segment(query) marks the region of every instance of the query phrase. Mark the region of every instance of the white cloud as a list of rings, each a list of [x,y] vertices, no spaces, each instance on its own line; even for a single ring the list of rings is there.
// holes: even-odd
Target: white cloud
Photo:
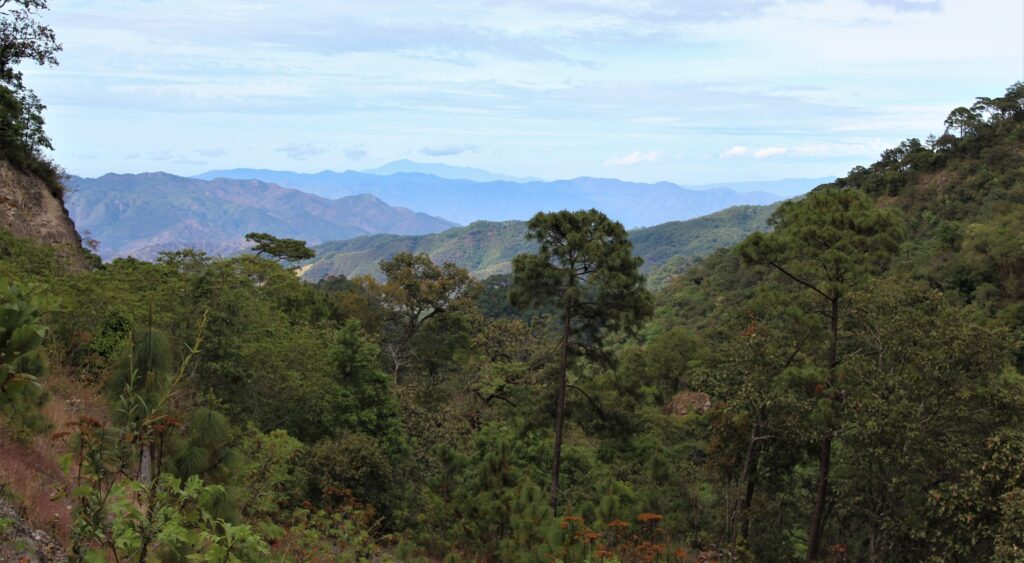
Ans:
[[[872,139],[852,140],[836,142],[825,142],[801,145],[793,147],[788,153],[794,156],[827,157],[863,157],[868,158],[880,154],[884,149],[888,148],[890,144],[876,138]]]
[[[474,145],[451,145],[453,146],[431,147],[423,147],[420,151],[421,154],[433,157],[452,156],[461,154],[467,152],[476,152],[479,148]]]
[[[359,147],[348,147],[343,150],[344,155],[351,161],[358,161],[363,159],[368,155],[368,151],[363,148]]]
[[[634,151],[626,155],[619,157],[612,157],[605,161],[605,164],[609,166],[631,166],[639,163],[648,162],[656,162],[662,158],[662,153],[659,151],[644,152]]]
[[[317,156],[325,153],[327,149],[325,147],[307,143],[308,144],[290,144],[276,148],[277,152],[284,153],[289,159],[303,161],[311,157]]]
[[[737,145],[727,149],[718,156],[723,159],[737,157],[745,155],[751,150],[748,147]]]
[[[216,158],[225,155],[227,151],[223,148],[215,148],[211,149],[198,149],[193,152],[203,157],[208,158]]]
[[[413,155],[424,143],[431,152],[450,153],[449,141],[487,147],[460,157],[460,164],[545,177],[593,176],[604,163],[626,179],[652,181],[668,178],[695,183],[772,175],[821,176],[870,162],[883,146],[941,131],[943,118],[954,107],[971,104],[975,95],[995,96],[1020,75],[1020,2],[983,0],[445,0],[418,3],[401,0],[200,1],[54,0],[46,18],[65,47],[59,68],[25,66],[26,78],[48,106],[47,124],[62,166],[95,176],[111,170],[168,168],[174,159],[146,152],[158,148],[176,155],[220,159],[211,148],[225,147],[239,165],[317,170],[362,159],[362,143],[381,155]],[[629,152],[628,147],[658,147],[665,156]],[[786,157],[771,159],[770,147],[787,147]],[[867,147],[848,146],[848,137],[864,137]],[[208,155],[195,149],[196,138],[211,149]],[[332,145],[302,145],[316,139],[330,139]],[[86,159],[85,151],[108,156]],[[660,159],[657,166],[635,165]]]
[[[758,159],[763,159],[775,156],[779,156],[787,154],[790,151],[786,148],[782,147],[767,147],[758,150],[754,152],[754,157]]]

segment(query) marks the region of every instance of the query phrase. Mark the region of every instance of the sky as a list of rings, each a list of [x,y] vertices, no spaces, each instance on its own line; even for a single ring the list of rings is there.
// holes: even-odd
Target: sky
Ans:
[[[477,167],[504,174],[552,179],[591,176],[688,184],[842,175],[904,139],[940,133],[948,111],[981,96],[997,96],[1024,77],[1024,0],[51,0],[44,20],[54,28],[64,48],[58,68],[25,67],[27,80],[48,106],[45,116],[55,149],[52,157],[70,173],[86,176],[159,170],[184,175],[235,167],[266,168],[304,172],[371,168],[399,158]]]

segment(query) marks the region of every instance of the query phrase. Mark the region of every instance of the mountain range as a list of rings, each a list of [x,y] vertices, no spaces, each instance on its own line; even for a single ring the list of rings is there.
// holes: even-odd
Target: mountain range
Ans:
[[[754,227],[734,209],[724,216],[715,215],[696,221],[689,220],[740,205],[739,209],[754,209],[809,190],[823,179],[805,179],[684,187],[672,183],[640,184],[611,179],[585,178],[547,182],[526,178],[510,178],[475,169],[400,160],[365,172],[323,172],[314,174],[252,169],[212,171],[190,179],[165,173],[109,174],[94,179],[71,176],[65,183],[69,189],[66,205],[79,230],[100,243],[99,254],[105,259],[128,256],[152,260],[161,251],[192,247],[214,254],[233,254],[248,247],[243,235],[254,230],[320,245],[321,257],[307,268],[307,276],[373,274],[378,261],[400,250],[426,251],[442,261],[453,261],[481,276],[507,270],[513,255],[532,248],[523,239],[524,221],[539,211],[598,208],[633,229],[638,248],[643,246],[649,269],[674,260],[683,262],[720,241],[735,242]],[[442,234],[437,234],[461,223],[470,226]]]
[[[385,176],[400,173],[416,173],[432,175],[440,178],[458,180],[468,180],[476,182],[504,181],[519,182],[542,181],[537,178],[530,177],[526,178],[521,178],[498,174],[475,168],[448,165],[441,163],[423,163],[402,159],[372,169],[362,170],[362,173]]]
[[[215,254],[230,254],[248,247],[243,235],[253,231],[269,232],[277,236],[306,240],[312,244],[382,232],[413,235],[442,231],[456,225],[448,220],[389,205],[369,194],[330,199],[260,181],[221,179],[210,181],[180,177],[165,173],[109,174],[93,179],[72,176],[64,182],[69,192],[64,203],[80,232],[100,242],[99,253],[104,259],[128,256],[151,260],[161,251],[193,247]]]
[[[539,211],[597,208],[630,229],[694,218],[737,205],[766,205],[805,192],[830,179],[808,179],[757,183],[764,191],[741,191],[725,185],[686,187],[667,182],[652,184],[631,183],[618,180],[587,177],[549,182],[533,181],[496,181],[478,182],[462,179],[450,179],[417,172],[401,172],[384,176],[353,171],[339,172],[325,171],[313,174],[254,169],[212,170],[196,177],[209,180],[217,178],[254,179],[333,198],[369,193],[392,205],[402,206],[464,224],[480,221],[526,220]],[[767,191],[774,183],[784,195]]]
[[[527,227],[524,221],[489,222],[480,220],[465,227],[453,228],[439,233],[416,236],[376,235],[325,243],[314,248],[318,256],[300,269],[304,278],[313,281],[334,275],[354,276],[365,275],[380,277],[378,263],[400,252],[427,253],[436,263],[451,262],[470,271],[475,277],[482,278],[511,271],[511,261],[517,254],[536,251],[536,245],[525,238]],[[629,232],[635,254],[644,259],[643,271],[653,278],[660,278],[677,272],[694,258],[736,243],[754,231],[766,229],[768,219],[777,205],[765,206],[738,206],[692,220],[671,222]]]

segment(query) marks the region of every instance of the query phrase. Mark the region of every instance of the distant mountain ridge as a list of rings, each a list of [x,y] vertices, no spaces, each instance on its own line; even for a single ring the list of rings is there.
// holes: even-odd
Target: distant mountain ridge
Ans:
[[[160,172],[140,174],[109,174],[92,179],[71,176],[66,182],[69,192],[66,205],[79,230],[100,242],[99,253],[105,259],[130,255],[142,259],[152,259],[161,251],[193,247],[215,254],[229,254],[246,248],[245,233],[253,231],[265,231],[281,237],[298,238],[314,244],[376,233],[391,233],[413,235],[438,232],[456,225],[444,219],[389,205],[368,193],[333,200],[261,181],[224,179],[210,181],[180,177]]]
[[[475,168],[455,166],[439,163],[422,163],[404,159],[394,161],[373,169],[362,170],[361,173],[385,176],[400,173],[416,173],[432,175],[439,178],[459,180],[467,180],[477,182],[506,181],[519,183],[542,180],[533,177],[521,178],[498,174]]]
[[[426,253],[436,262],[452,262],[466,269],[479,279],[511,271],[511,261],[517,254],[536,251],[536,245],[525,238],[527,232],[526,223],[521,221],[490,222],[478,221],[464,227],[453,228],[439,233],[417,236],[376,235],[325,243],[316,247],[317,257],[302,269],[303,278],[314,281],[333,275],[355,276],[364,275],[379,277],[378,263],[400,252]],[[643,271],[653,277],[663,277],[680,271],[693,259],[738,242],[754,231],[766,229],[768,220],[777,205],[764,206],[737,206],[706,216],[686,221],[671,222],[629,232],[635,254],[644,259]]]
[[[836,177],[821,177],[819,178],[792,178],[768,181],[749,181],[717,183],[700,186],[688,186],[693,189],[703,189],[726,188],[743,193],[750,192],[764,192],[773,194],[787,199],[806,194],[815,187],[833,182]]]
[[[526,220],[538,211],[597,208],[630,228],[635,228],[694,218],[737,205],[767,205],[789,197],[763,191],[740,192],[726,187],[687,188],[672,183],[640,184],[611,179],[585,177],[551,182],[516,182],[504,181],[476,182],[468,180],[440,178],[429,174],[401,172],[385,176],[351,171],[343,172],[325,171],[313,174],[251,169],[209,171],[197,177],[207,179],[219,178],[252,179],[270,182],[330,198],[369,193],[392,205],[399,205],[465,224],[480,220],[493,221]],[[816,179],[785,181],[787,193],[808,191],[822,182]]]

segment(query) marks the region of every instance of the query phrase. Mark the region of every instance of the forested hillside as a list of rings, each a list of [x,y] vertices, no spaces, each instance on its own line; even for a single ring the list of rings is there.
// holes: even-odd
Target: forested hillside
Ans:
[[[436,263],[451,262],[481,279],[494,275],[511,273],[513,258],[518,254],[535,251],[537,245],[525,239],[527,228],[525,222],[511,221],[498,223],[481,221],[435,234],[420,236],[377,235],[321,244],[315,247],[317,257],[301,269],[303,277],[308,280],[317,281],[329,276],[383,276],[377,264],[400,252],[426,253]],[[738,206],[695,219],[665,223],[654,227],[631,231],[630,236],[635,254],[644,260],[642,268],[652,279],[660,281],[680,272],[695,258],[736,243],[752,232],[767,228],[768,219],[776,206]]]
[[[271,258],[309,256],[303,243],[254,232],[257,253],[216,259],[195,248],[158,253],[152,262],[121,258],[82,271],[48,245],[0,231],[0,554],[32,559],[42,552],[25,540],[49,531],[74,561],[1021,561],[1024,554],[1024,84],[951,113],[943,136],[903,142],[874,163],[774,209],[737,208],[711,218],[631,232],[597,210],[538,213],[527,224],[485,224],[381,255],[380,277],[327,277],[314,285]],[[6,127],[22,126],[13,154],[29,160],[20,169],[52,184],[55,168],[41,159],[41,117],[9,71],[0,75],[2,91],[29,113],[5,113]],[[478,281],[466,267],[421,251],[440,248],[484,271],[511,258],[511,275]],[[653,294],[640,255],[674,272]],[[735,241],[701,260],[680,261]],[[370,253],[377,243],[407,239],[364,239]]]

